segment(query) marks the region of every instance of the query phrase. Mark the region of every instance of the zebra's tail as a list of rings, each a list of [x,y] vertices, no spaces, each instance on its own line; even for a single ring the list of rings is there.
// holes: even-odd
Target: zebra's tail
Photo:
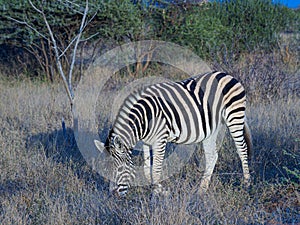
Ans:
[[[247,123],[247,121],[245,121],[244,126],[244,135],[245,141],[247,145],[247,152],[248,160],[251,161],[253,156],[253,149],[252,140],[251,133],[249,127]]]

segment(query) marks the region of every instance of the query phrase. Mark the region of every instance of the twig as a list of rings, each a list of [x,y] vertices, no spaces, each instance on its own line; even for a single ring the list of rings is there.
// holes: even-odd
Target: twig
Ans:
[[[73,44],[77,39],[78,41],[78,37],[79,35],[80,34],[76,35],[64,50],[60,55],[61,58],[65,53]],[[96,32],[98,33],[92,35],[89,37],[85,39],[83,39],[79,38],[79,42],[83,42],[88,40],[99,34],[99,32]],[[93,19],[96,15],[96,12],[92,17],[84,26],[82,30],[82,31],[86,28],[87,24],[89,24]]]
[[[84,38],[86,39],[81,39],[81,42],[83,42],[87,41],[96,36],[100,33],[98,32],[94,34],[89,36],[90,37]]]
[[[76,35],[68,45],[62,52],[61,50],[61,55],[60,53],[59,58],[63,57],[69,48],[71,47],[78,37],[78,35]]]
[[[28,23],[24,21],[21,21],[12,17],[8,16],[6,16],[6,18],[16,22],[18,23],[26,26],[35,32],[42,37],[42,38],[47,39],[47,37],[41,33],[36,29]]]

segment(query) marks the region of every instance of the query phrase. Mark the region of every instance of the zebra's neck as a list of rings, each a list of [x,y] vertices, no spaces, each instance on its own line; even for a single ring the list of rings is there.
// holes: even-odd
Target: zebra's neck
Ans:
[[[125,129],[119,130],[121,129],[117,127],[119,126],[114,126],[116,127],[113,127],[110,133],[110,138],[114,136],[118,136],[122,142],[125,148],[129,150],[129,149],[133,149],[133,148],[136,144],[139,139],[134,135],[132,135],[132,134],[133,131],[130,129],[123,130]]]
[[[153,113],[151,109],[148,105],[144,98],[141,96],[141,92],[136,92],[129,95],[125,100],[117,116],[112,129],[112,133],[113,133],[119,136],[123,142],[123,143],[128,149],[132,149],[136,144],[140,140],[144,137],[148,129],[148,121],[153,117]]]

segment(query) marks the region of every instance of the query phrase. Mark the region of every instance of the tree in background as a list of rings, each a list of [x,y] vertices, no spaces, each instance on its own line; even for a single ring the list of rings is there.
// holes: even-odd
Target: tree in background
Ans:
[[[81,5],[69,2],[70,1],[10,1],[4,0],[2,3],[1,24],[0,26],[1,32],[6,34],[0,39],[0,43],[3,49],[14,47],[22,50],[24,54],[28,53],[35,57],[29,63],[38,64],[43,73],[52,82],[57,72],[55,58],[55,54],[52,40],[44,20],[46,18],[49,25],[55,37],[56,43],[60,53],[60,60],[64,70],[70,66],[72,53],[73,49],[69,45],[74,42],[74,37],[78,32],[81,22],[84,6],[84,0]],[[90,5],[88,17],[91,17],[95,12],[97,10]],[[36,9],[41,10],[45,16],[44,19],[41,12],[37,11]]]
[[[104,51],[121,44],[134,41],[152,39],[170,41],[188,47],[205,60],[212,61],[222,55],[230,61],[236,60],[241,54],[259,49],[265,51],[272,51],[277,45],[280,32],[299,32],[299,13],[278,4],[274,4],[271,0],[251,0],[247,1],[237,0],[219,0],[207,2],[199,1],[123,0],[106,1],[89,0],[88,20],[93,18],[83,32],[75,65],[74,79],[79,79],[85,66]],[[51,46],[51,40],[47,34],[47,29],[41,16],[31,5],[28,0],[0,0],[0,53],[0,65],[5,69],[23,68],[23,72],[45,78],[52,81],[58,76],[55,64],[55,55]],[[72,58],[72,49],[68,48],[80,26],[82,15],[82,11],[85,7],[85,0],[61,1],[47,1],[33,0],[32,3],[43,8],[48,22],[55,35],[59,49],[65,50],[61,59],[63,68],[68,68]],[[141,66],[135,65],[129,71],[134,77]]]
[[[71,1],[45,1],[33,0],[31,5],[29,0],[18,1],[14,0],[10,1],[6,0],[1,0],[0,29],[2,34],[0,38],[1,60],[9,64],[16,60],[16,55],[20,58],[16,64],[21,63],[26,64],[25,69],[34,70],[38,75],[43,74],[51,81],[55,79],[57,72],[55,58],[55,53],[52,47],[52,41],[42,15],[31,6],[34,5],[38,8],[43,10],[50,27],[55,35],[56,43],[62,54],[60,58],[64,71],[70,66],[73,49],[69,47],[74,41],[74,37],[77,33],[81,23],[82,15],[85,5],[85,0]],[[142,25],[138,7],[127,1],[117,1],[109,2],[89,0],[89,10],[87,16],[87,20],[93,18],[83,32],[80,48],[84,49],[86,41],[90,39],[98,47],[97,43],[121,43],[127,40],[132,41],[137,39],[137,36],[143,35],[143,25]],[[34,56],[34,60],[27,56],[27,62],[24,62],[25,58],[19,57],[29,54]],[[27,67],[31,64],[40,66]],[[40,68],[43,71],[37,71],[36,68]]]

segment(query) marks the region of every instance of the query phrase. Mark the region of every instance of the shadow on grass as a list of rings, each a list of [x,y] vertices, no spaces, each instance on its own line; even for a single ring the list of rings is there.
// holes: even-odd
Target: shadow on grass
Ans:
[[[297,182],[284,168],[296,168],[300,170],[299,165],[296,158],[286,155],[284,149],[294,149],[294,143],[290,141],[287,137],[283,137],[270,130],[258,130],[253,128],[252,136],[253,142],[253,158],[251,162],[250,168],[252,176],[253,185],[260,182],[275,183],[279,181],[290,180]],[[74,172],[78,177],[86,179],[93,179],[98,185],[107,187],[108,185],[104,178],[97,173],[86,163],[77,146],[73,130],[68,128],[64,131],[61,129],[53,131],[49,133],[43,133],[28,137],[26,149],[32,149],[37,148],[43,150],[46,156],[57,163],[61,163],[71,167]],[[223,144],[216,167],[213,175],[216,175],[225,183],[234,181],[235,185],[240,185],[243,178],[240,160],[233,143],[227,132],[226,139]],[[184,177],[194,174],[198,175],[197,180],[201,180],[201,175],[199,172],[190,170],[199,170],[203,169],[200,163],[202,155],[201,144],[199,148],[191,158],[188,165],[185,166],[179,174]],[[101,137],[107,137],[108,127],[101,132],[99,131]],[[141,152],[137,153],[136,158],[141,157]],[[142,162],[135,162],[138,164]]]
[[[0,186],[0,196],[4,196],[6,195],[10,196],[14,194],[23,190],[26,190],[26,186],[24,182],[20,179],[20,180],[15,179],[17,180],[5,180],[5,182],[2,182]]]
[[[40,149],[44,151],[45,156],[49,159],[53,160],[56,164],[62,164],[72,169],[74,173],[78,178],[83,179],[87,182],[91,182],[91,180],[96,183],[96,186],[101,189],[108,189],[108,182],[101,176],[96,172],[87,164],[78,147],[75,139],[74,132],[71,128],[64,129],[55,130],[49,133],[41,133],[37,135],[29,137],[26,143],[26,149]]]
[[[295,168],[300,170],[299,165],[300,167],[297,157],[292,155],[297,153],[296,147],[297,143],[293,140],[282,137],[271,131],[265,132],[256,131],[252,133],[253,139],[254,153],[254,157],[252,161],[252,171],[254,172],[254,176],[257,182],[261,181],[270,183],[286,181],[298,182],[296,177],[293,176],[287,172],[286,168]]]

